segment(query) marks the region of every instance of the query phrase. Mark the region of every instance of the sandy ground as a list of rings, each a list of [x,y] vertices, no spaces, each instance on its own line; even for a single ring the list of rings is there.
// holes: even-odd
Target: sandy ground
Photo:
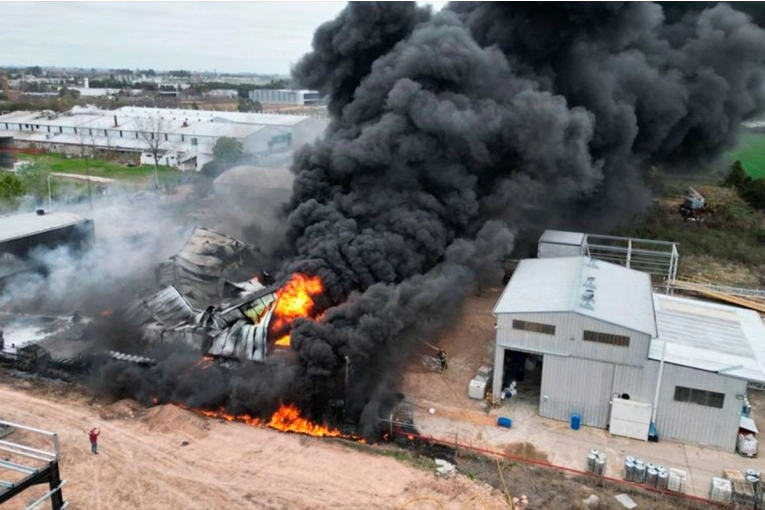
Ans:
[[[127,400],[103,406],[66,387],[42,387],[38,384],[0,376],[0,416],[7,420],[58,432],[62,453],[62,478],[68,480],[63,493],[73,509],[171,509],[204,510],[224,508],[281,509],[422,509],[445,508],[454,509],[503,508],[501,496],[483,484],[476,483],[460,475],[451,479],[438,478],[430,472],[369,451],[373,447],[287,434],[240,424],[208,419],[172,406],[160,406],[146,410]],[[38,486],[3,506],[3,510],[22,509],[46,490]],[[98,455],[91,455],[86,431],[97,425],[102,431]],[[24,434],[14,433],[6,439],[22,441]],[[14,475],[0,469],[0,478],[8,479]]]
[[[587,454],[593,447],[607,454],[607,475],[620,478],[625,455],[635,456],[655,464],[685,470],[688,475],[687,493],[707,498],[712,476],[721,476],[723,468],[754,469],[765,472],[765,454],[753,459],[741,457],[737,453],[666,440],[656,443],[651,443],[611,436],[606,430],[584,427],[577,431],[570,430],[569,423],[543,418],[538,415],[539,383],[519,387],[519,396],[505,402],[500,409],[488,412],[483,402],[469,399],[467,395],[468,384],[480,365],[492,364],[494,333],[491,311],[502,289],[489,289],[481,295],[468,297],[461,319],[443,337],[430,340],[446,349],[450,359],[448,371],[440,373],[425,369],[420,362],[413,362],[405,378],[402,390],[415,405],[415,423],[422,434],[449,441],[546,462],[584,471]],[[765,430],[765,392],[751,392],[754,418],[760,431]],[[497,426],[498,415],[513,419],[512,429],[505,429]],[[435,414],[429,414],[429,408],[435,409]],[[527,380],[533,380],[534,375],[527,375]]]

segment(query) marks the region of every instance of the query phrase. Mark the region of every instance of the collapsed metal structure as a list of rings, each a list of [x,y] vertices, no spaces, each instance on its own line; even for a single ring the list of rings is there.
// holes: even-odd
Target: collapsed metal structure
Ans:
[[[163,342],[183,342],[202,354],[221,358],[257,361],[264,361],[270,353],[284,350],[272,344],[268,330],[277,296],[278,286],[266,286],[256,277],[240,283],[231,278],[246,267],[253,249],[238,240],[202,227],[197,227],[181,251],[157,269],[157,278],[162,290],[136,300],[127,307],[126,319],[142,331],[142,340],[148,344]]]

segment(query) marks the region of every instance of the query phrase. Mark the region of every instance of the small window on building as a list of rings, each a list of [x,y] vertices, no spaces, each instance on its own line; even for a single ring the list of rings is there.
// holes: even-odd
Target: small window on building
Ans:
[[[551,335],[555,335],[556,329],[554,325],[549,325],[540,323],[518,320],[513,320],[512,329],[528,331],[545,334]]]
[[[599,343],[623,347],[629,347],[630,343],[630,338],[627,336],[617,335],[585,330],[582,338],[586,341]]]
[[[676,386],[675,391],[674,400],[680,402],[686,402],[721,409],[723,408],[724,404],[725,395],[720,393],[678,386]]]

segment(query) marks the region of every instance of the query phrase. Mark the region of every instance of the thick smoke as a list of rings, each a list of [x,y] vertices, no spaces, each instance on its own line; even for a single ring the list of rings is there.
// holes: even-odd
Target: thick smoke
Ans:
[[[318,28],[312,50],[293,70],[297,83],[327,92],[333,120],[323,140],[298,152],[293,167],[296,177],[289,212],[286,251],[292,255],[283,266],[280,278],[297,271],[320,276],[325,286],[321,320],[298,319],[292,326],[292,345],[300,361],[279,369],[246,367],[209,378],[202,400],[207,407],[223,405],[233,412],[261,413],[281,398],[320,403],[329,380],[349,360],[352,367],[347,404],[369,432],[394,402],[399,370],[421,336],[434,337],[456,317],[465,292],[485,282],[520,236],[549,227],[606,230],[641,209],[649,195],[641,184],[643,171],[654,163],[680,169],[711,158],[732,145],[739,121],[761,111],[765,100],[762,61],[765,56],[765,33],[740,13],[724,5],[684,15],[676,23],[666,24],[660,5],[648,3],[458,3],[434,15],[409,3],[350,3],[337,19]],[[170,355],[147,378],[129,377],[112,391],[164,392],[171,399],[200,404],[200,393],[181,375],[190,361],[174,361]]]
[[[45,269],[41,273],[28,272],[6,279],[0,294],[0,310],[32,313],[55,314],[69,312],[74,306],[84,315],[95,315],[125,304],[126,296],[132,296],[154,285],[153,268],[173,254],[182,246],[194,224],[184,224],[171,210],[149,196],[128,196],[100,199],[92,210],[97,241],[91,250],[83,252],[64,246],[53,249],[39,249],[31,254],[31,263]],[[90,217],[90,211],[86,209],[81,211],[82,217]]]
[[[548,227],[607,229],[644,206],[648,195],[641,183],[641,172],[651,164],[691,165],[711,158],[732,145],[740,121],[764,108],[763,69],[765,34],[742,14],[724,5],[683,17],[677,24],[666,25],[660,6],[648,3],[457,3],[424,22],[414,5],[353,3],[334,21],[322,26],[315,35],[313,52],[294,68],[297,82],[327,91],[335,119],[325,139],[298,155],[289,236],[296,255],[283,274],[299,271],[321,275],[332,305],[321,322],[299,321],[292,330],[293,343],[309,373],[320,374],[335,371],[346,356],[358,367],[353,395],[367,425],[390,400],[397,365],[408,354],[414,334],[436,330],[454,316],[464,293],[484,270],[513,248],[513,232]]]

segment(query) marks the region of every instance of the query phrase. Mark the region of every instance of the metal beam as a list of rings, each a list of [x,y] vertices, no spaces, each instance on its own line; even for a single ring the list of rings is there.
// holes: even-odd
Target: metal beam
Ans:
[[[28,474],[32,474],[37,473],[39,469],[11,462],[10,461],[0,460],[0,468],[4,468],[15,471]]]
[[[53,498],[54,494],[58,493],[67,482],[68,481],[64,480],[59,483],[56,487],[50,490],[44,494],[37,500],[29,505],[25,510],[33,510],[48,498]]]
[[[55,453],[26,446],[17,443],[11,442],[4,440],[0,440],[0,445],[3,445],[16,448],[25,451],[47,456],[47,460],[54,460],[55,456]]]
[[[35,459],[46,462],[50,462],[56,460],[48,456],[44,456],[28,453],[18,450],[6,446],[0,445],[0,451],[5,451],[17,455]]]
[[[44,483],[49,483],[52,467],[58,464],[51,464],[51,465],[34,474],[28,476],[22,480],[16,483],[14,487],[5,492],[0,493],[0,506],[7,501],[8,501],[30,487]]]

